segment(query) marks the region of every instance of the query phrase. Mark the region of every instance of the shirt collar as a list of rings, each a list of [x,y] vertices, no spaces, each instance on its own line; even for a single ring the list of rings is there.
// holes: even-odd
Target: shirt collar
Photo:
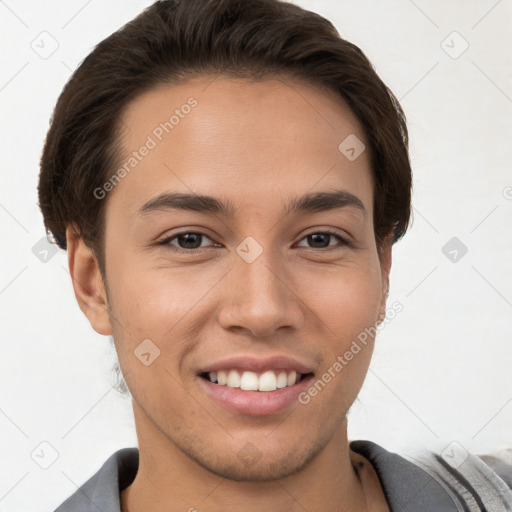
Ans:
[[[441,485],[423,469],[399,455],[388,451],[371,441],[358,440],[350,442],[350,448],[367,459],[374,468],[378,476],[383,490],[391,510],[398,510],[402,512],[429,512],[433,510],[441,510],[445,512],[455,512],[459,510],[449,495]]]

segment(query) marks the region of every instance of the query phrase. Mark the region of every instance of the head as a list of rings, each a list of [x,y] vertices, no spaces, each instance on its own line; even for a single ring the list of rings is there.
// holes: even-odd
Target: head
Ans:
[[[96,332],[113,337],[121,367],[140,417],[148,428],[155,428],[205,468],[233,478],[273,478],[293,472],[313,458],[340,429],[367,373],[374,337],[308,405],[297,403],[284,415],[250,417],[223,410],[202,391],[202,372],[210,362],[241,354],[264,357],[278,354],[294,357],[311,367],[314,379],[321,377],[366,329],[379,324],[385,314],[392,245],[405,234],[410,217],[411,177],[405,119],[398,102],[358,47],[342,39],[330,22],[293,4],[272,0],[158,1],[131,22],[100,43],[73,74],[57,102],[41,160],[39,199],[46,227],[60,247],[67,250],[77,300]],[[261,448],[262,459],[249,467],[237,458],[238,448],[249,442]],[[265,436],[262,427],[281,423],[271,436]],[[150,364],[142,362],[141,350],[149,354]]]

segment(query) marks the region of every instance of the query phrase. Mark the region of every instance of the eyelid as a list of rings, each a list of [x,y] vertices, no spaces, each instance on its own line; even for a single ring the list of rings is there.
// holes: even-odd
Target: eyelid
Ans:
[[[164,238],[157,240],[156,245],[161,246],[171,245],[171,241],[178,238],[179,236],[187,234],[194,234],[202,236],[212,241],[214,245],[204,247],[200,247],[193,249],[183,249],[178,246],[174,245],[171,246],[178,252],[192,253],[196,251],[207,249],[214,248],[215,245],[220,245],[212,239],[214,238],[203,231],[192,229],[186,229],[179,232],[164,237]]]
[[[172,245],[174,251],[185,253],[193,253],[196,251],[213,248],[219,245],[213,238],[206,233],[202,231],[189,228],[165,237],[157,242],[158,246]],[[173,240],[180,236],[186,234],[196,234],[210,239],[213,243],[213,245],[191,249],[184,249],[170,243]],[[296,243],[299,243],[307,237],[313,234],[325,234],[330,235],[336,238],[340,241],[342,247],[352,245],[352,237],[345,232],[343,234],[331,228],[312,228],[312,230],[304,234]],[[325,248],[317,248],[305,247],[306,249],[310,249],[315,251],[324,252],[329,248],[337,248],[334,246],[329,246]]]
[[[343,246],[351,246],[353,242],[352,243],[352,238],[349,234],[345,232],[341,233],[338,231],[331,228],[314,228],[313,230],[305,234],[300,238],[299,242],[305,238],[310,235],[319,233],[320,234],[326,234],[330,235],[334,237],[338,237],[341,239]],[[313,247],[309,249],[314,249]]]

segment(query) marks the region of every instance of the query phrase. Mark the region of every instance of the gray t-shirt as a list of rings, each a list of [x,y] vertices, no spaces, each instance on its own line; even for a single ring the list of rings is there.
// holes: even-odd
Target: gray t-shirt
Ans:
[[[512,512],[512,449],[503,451],[493,455],[476,456],[470,454],[457,468],[449,464],[440,456],[432,452],[426,452],[413,458],[395,454],[370,441],[359,440],[350,442],[351,449],[366,458],[373,466],[378,476],[391,511],[410,512]],[[55,512],[120,512],[120,491],[132,484],[138,469],[139,453],[137,448],[125,448],[117,451],[108,458],[101,468],[72,495],[57,508]]]

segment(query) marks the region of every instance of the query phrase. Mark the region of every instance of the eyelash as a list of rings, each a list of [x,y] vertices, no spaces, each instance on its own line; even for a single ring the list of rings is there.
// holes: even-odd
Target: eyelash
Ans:
[[[193,249],[186,249],[171,245],[170,242],[182,235],[190,234],[199,235],[210,239],[212,238],[204,233],[195,231],[183,231],[165,239],[157,243],[156,245],[172,247],[172,250],[181,253],[195,253],[205,249],[210,249],[214,247],[201,247]],[[344,246],[351,246],[350,240],[336,232],[327,229],[325,230],[312,232],[305,235],[299,242],[312,235],[319,234],[329,235],[333,237]],[[335,248],[335,247],[328,246],[323,248],[308,248],[314,250],[320,250],[324,251]]]

